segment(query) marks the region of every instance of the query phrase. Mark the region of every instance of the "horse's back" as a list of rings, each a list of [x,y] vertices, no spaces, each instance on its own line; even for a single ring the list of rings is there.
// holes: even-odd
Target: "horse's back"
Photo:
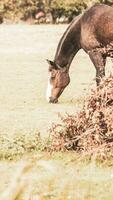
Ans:
[[[90,8],[82,15],[81,20],[81,44],[82,42],[83,46],[86,46],[86,49],[89,45],[89,48],[92,48],[101,44],[105,45],[110,43],[113,42],[113,8],[109,6],[102,4],[99,4],[95,5]]]

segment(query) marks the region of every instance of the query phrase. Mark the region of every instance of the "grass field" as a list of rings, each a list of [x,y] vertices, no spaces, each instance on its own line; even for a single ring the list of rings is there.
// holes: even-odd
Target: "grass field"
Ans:
[[[79,52],[75,58],[71,66],[70,71],[71,82],[62,95],[59,104],[53,105],[47,103],[45,97],[47,84],[48,66],[45,59],[53,59],[59,39],[65,30],[68,25],[62,25],[54,26],[50,25],[42,26],[34,26],[22,25],[2,26],[1,24],[0,31],[0,81],[1,79],[0,89],[1,93],[0,98],[0,107],[2,115],[0,115],[0,131],[3,132],[14,133],[18,131],[31,131],[38,128],[42,133],[50,125],[52,121],[57,120],[57,113],[59,112],[63,113],[67,112],[71,113],[75,113],[79,106],[84,94],[86,94],[90,87],[95,84],[94,77],[95,79],[95,70],[90,60],[86,54],[82,51]]]
[[[38,26],[20,25],[0,26],[0,27],[0,78],[1,82],[0,87],[0,134],[7,134],[10,136],[18,133],[23,134],[32,133],[38,130],[40,131],[42,138],[48,135],[47,127],[48,129],[50,127],[52,122],[59,122],[58,113],[64,114],[67,113],[75,114],[81,107],[83,102],[84,96],[90,92],[90,88],[95,87],[95,70],[88,56],[82,51],[79,52],[74,59],[70,69],[71,83],[65,90],[60,99],[58,104],[48,104],[45,98],[47,83],[48,66],[45,59],[53,59],[56,49],[59,40],[68,25],[44,25]],[[100,200],[112,200],[113,194],[113,165],[106,167],[101,167],[94,164],[82,164],[77,162],[74,153],[67,154],[55,155],[56,158],[49,155],[44,155],[39,164],[42,167],[38,167],[38,161],[28,175],[26,176],[28,181],[31,185],[32,192],[31,193],[40,195],[41,200]],[[0,164],[0,176],[5,178],[0,182],[0,194],[8,186],[12,179],[14,172],[18,166],[20,161],[11,162],[1,161]],[[107,61],[107,75],[112,69],[112,65],[110,60]],[[29,198],[25,197],[24,200],[30,200]],[[21,196],[19,200],[24,199]],[[28,160],[33,156],[30,156],[27,160]],[[34,199],[38,200],[38,196]],[[26,191],[27,194],[28,189]]]

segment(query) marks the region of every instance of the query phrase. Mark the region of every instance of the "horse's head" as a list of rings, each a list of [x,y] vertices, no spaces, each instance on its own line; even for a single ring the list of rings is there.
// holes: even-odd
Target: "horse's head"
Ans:
[[[47,61],[49,64],[49,71],[48,84],[46,96],[47,97],[47,101],[51,103],[57,103],[58,101],[59,96],[61,95],[64,89],[69,83],[70,81],[69,74],[68,70],[69,71],[67,67],[62,67],[64,68],[59,67],[58,65],[51,61],[47,60]]]

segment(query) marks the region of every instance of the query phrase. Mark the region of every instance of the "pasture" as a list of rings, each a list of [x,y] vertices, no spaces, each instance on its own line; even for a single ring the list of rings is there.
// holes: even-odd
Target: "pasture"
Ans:
[[[70,74],[71,82],[60,97],[58,104],[48,104],[45,97],[46,95],[46,90],[48,78],[48,64],[46,63],[46,59],[53,59],[60,38],[68,25],[41,25],[37,26],[31,25],[0,25],[0,78],[1,82],[0,87],[0,135],[7,134],[9,137],[15,134],[29,134],[39,130],[42,138],[48,136],[48,128],[51,126],[52,122],[57,122],[61,119],[58,118],[58,113],[64,114],[67,113],[73,114],[80,110],[86,94],[89,94],[91,88],[95,86],[95,69],[88,56],[82,51],[77,54],[72,63],[70,70]],[[39,194],[41,200],[97,200],[95,199],[104,200],[111,200],[113,196],[113,165],[105,167],[96,166],[95,163],[91,164],[86,163],[82,165],[81,163],[76,161],[76,156],[74,153],[62,154],[57,154],[52,157],[49,155],[42,154],[41,155],[41,160],[38,164],[38,155],[33,155],[35,160],[37,157],[37,162],[32,170],[27,176],[28,181],[32,187],[27,187],[26,192],[30,191],[35,195]],[[0,166],[0,175],[3,175],[4,179],[0,184],[0,193],[2,193],[12,179],[14,171],[19,165],[17,161],[13,162],[1,161]],[[106,69],[108,75],[112,69],[112,62],[108,59]],[[25,197],[20,197],[19,200],[29,200],[33,198]],[[25,159],[30,160],[33,156],[31,155]],[[38,200],[38,196],[33,197]]]
[[[78,104],[83,96],[89,88],[91,84],[95,84],[94,77],[95,79],[95,70],[86,54],[80,52],[74,60],[70,69],[71,82],[62,95],[59,104],[54,105],[48,104],[45,98],[46,94],[46,90],[48,78],[48,65],[46,62],[47,57],[53,60],[56,49],[58,42],[60,38],[67,26],[65,25],[53,26],[49,25],[43,26],[28,26],[20,25],[16,26],[14,25],[12,26],[1,26],[0,29],[0,81],[1,79],[0,89],[1,93],[0,98],[0,106],[2,114],[0,117],[0,128],[2,132],[6,131],[11,134],[17,131],[31,131],[38,128],[42,132],[51,124],[51,122],[57,119],[57,113],[74,112],[78,109]]]
[[[53,59],[56,49],[59,40],[68,25],[60,25],[56,26],[48,25],[36,26],[22,25],[2,26],[1,24],[0,31],[0,81],[1,79],[0,89],[1,93],[0,98],[0,107],[2,115],[0,115],[0,132],[7,132],[12,134],[18,131],[22,132],[31,131],[35,129],[39,129],[43,137],[43,131],[47,129],[53,121],[57,120],[57,112],[66,113],[74,113],[78,110],[81,103],[84,95],[88,93],[89,88],[95,85],[95,69],[86,53],[80,51],[75,58],[71,66],[70,71],[71,82],[62,95],[60,99],[59,104],[54,105],[48,104],[45,97],[48,78],[48,64],[46,63],[46,59]],[[108,69],[107,71],[110,71],[109,66]]]

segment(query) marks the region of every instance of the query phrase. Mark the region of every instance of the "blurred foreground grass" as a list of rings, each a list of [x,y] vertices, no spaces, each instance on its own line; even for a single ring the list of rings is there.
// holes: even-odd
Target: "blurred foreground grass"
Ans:
[[[113,194],[113,164],[110,160],[103,163],[98,163],[94,160],[90,161],[86,158],[82,158],[76,154],[72,152],[61,153],[55,153],[51,155],[47,153],[35,153],[30,156],[26,156],[20,160],[13,162],[15,161],[10,162],[6,161],[0,163],[0,174],[2,177],[0,184],[0,196],[5,191],[7,191],[7,189],[13,181],[14,177],[22,162],[27,162],[32,164],[32,168],[25,174],[22,175],[21,180],[24,180],[24,185],[23,190],[19,192],[17,200],[24,200],[28,199],[29,200],[33,199],[39,200],[37,199],[44,200],[98,200],[96,199],[103,200],[112,200]]]

